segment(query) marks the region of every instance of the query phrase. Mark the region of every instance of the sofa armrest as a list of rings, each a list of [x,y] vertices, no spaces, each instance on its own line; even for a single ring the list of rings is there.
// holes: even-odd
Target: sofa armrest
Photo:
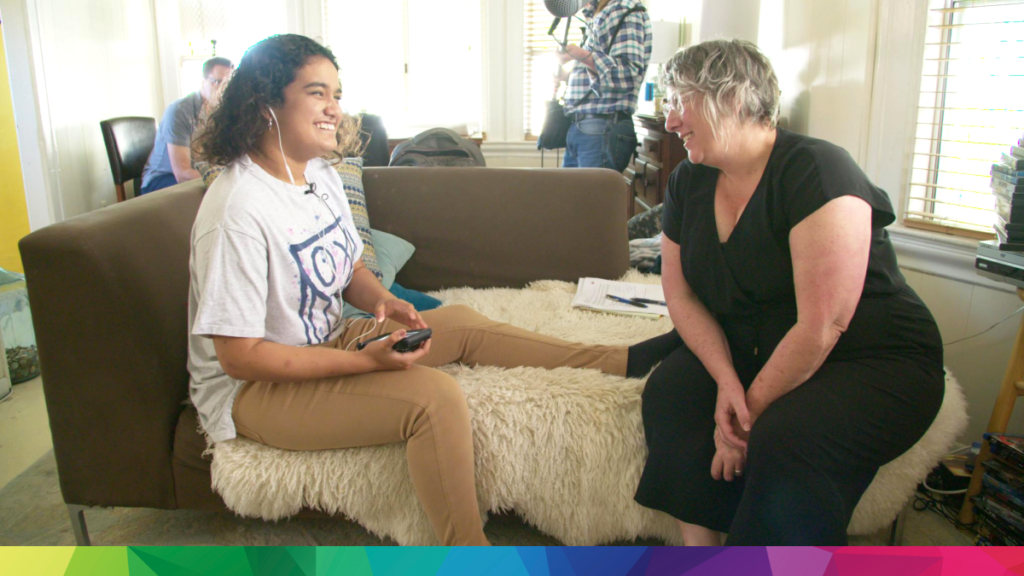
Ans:
[[[398,276],[398,281],[411,288],[430,290],[458,286],[481,287],[521,287],[540,278],[575,281],[584,276],[618,278],[627,271],[629,263],[627,232],[628,189],[622,175],[605,169],[367,168],[364,172],[364,184],[372,227],[401,236],[417,247],[414,255]]]
[[[175,507],[171,457],[175,426],[187,393],[187,315],[189,235],[203,192],[198,180],[121,203],[35,231],[20,241],[39,352],[44,390],[63,497],[69,504],[137,506],[170,508]]]

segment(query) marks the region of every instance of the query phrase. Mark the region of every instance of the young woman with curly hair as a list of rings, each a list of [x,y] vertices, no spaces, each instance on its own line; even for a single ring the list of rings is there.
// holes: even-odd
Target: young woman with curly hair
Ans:
[[[204,428],[214,441],[228,440],[239,434],[267,445],[294,450],[322,450],[406,442],[409,471],[420,500],[440,541],[447,545],[487,545],[476,499],[470,417],[462,390],[452,378],[432,367],[454,362],[502,366],[587,367],[624,376],[628,354],[624,347],[585,346],[554,339],[490,320],[464,306],[446,307],[420,314],[408,303],[390,294],[360,260],[362,248],[337,173],[322,158],[338,146],[336,131],[342,119],[337,63],[331,51],[300,35],[273,36],[253,46],[244,56],[198,144],[208,161],[228,166],[206,193],[192,231],[190,264],[189,343],[190,394]],[[417,350],[401,354],[391,348],[411,330],[432,327],[434,337]],[[372,313],[374,318],[343,321],[343,301]],[[355,341],[390,333],[391,337],[356,350]]]

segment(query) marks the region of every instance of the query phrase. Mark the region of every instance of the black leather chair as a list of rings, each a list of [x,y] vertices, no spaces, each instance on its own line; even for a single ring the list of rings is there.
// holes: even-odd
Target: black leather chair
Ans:
[[[157,127],[155,119],[150,117],[121,117],[101,121],[100,124],[115,185],[118,202],[124,201],[126,197],[124,183],[129,180],[134,180],[134,191],[136,196],[141,186],[141,179],[145,165],[154,145]]]
[[[361,130],[360,135],[364,147],[363,151],[364,167],[381,166],[388,166],[390,159],[390,152],[387,133],[380,115],[362,114]]]

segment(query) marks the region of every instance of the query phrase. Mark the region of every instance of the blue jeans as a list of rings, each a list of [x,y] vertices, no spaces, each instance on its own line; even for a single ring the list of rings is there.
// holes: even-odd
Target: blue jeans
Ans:
[[[628,166],[637,144],[635,129],[631,116],[613,123],[603,118],[590,118],[575,122],[570,126],[567,136],[567,143],[563,163],[564,168],[607,168],[621,172]]]
[[[176,185],[177,181],[173,173],[164,173],[152,178],[146,185],[142,186],[137,195],[141,195]]]

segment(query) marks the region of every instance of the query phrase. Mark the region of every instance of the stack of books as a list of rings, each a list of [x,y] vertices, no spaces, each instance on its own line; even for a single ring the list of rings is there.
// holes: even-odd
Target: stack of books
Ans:
[[[999,242],[999,249],[1006,251],[1024,251],[1024,136],[1011,148],[1009,153],[1002,153],[1001,161],[992,165],[991,174],[991,186],[995,195],[996,218],[994,226]]]
[[[992,434],[984,434],[990,445],[990,452],[995,457],[982,463],[985,469],[981,493],[974,498],[975,510],[980,524],[979,529],[992,544],[1019,546],[1024,545],[1024,437]]]

